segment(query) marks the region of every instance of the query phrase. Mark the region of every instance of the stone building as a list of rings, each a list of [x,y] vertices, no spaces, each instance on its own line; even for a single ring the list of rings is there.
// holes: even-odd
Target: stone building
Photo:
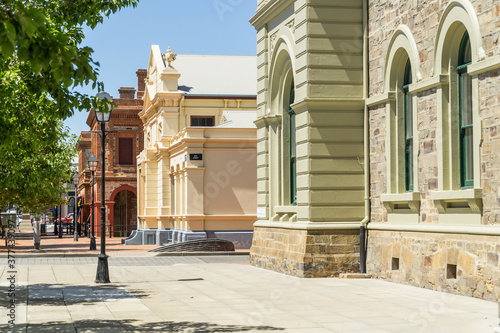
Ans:
[[[114,237],[128,237],[137,227],[137,175],[136,156],[143,148],[143,127],[142,122],[138,115],[142,108],[146,74],[146,70],[140,70],[136,72],[138,80],[137,98],[135,88],[123,87],[119,89],[119,98],[112,98],[116,105],[112,112],[110,120],[106,125],[106,130],[112,132],[107,134],[105,152],[106,156],[105,173],[106,200],[105,204],[107,208],[106,221],[107,228],[106,233]],[[86,120],[91,131],[81,133],[77,148],[79,152],[79,164],[78,168],[80,176],[79,185],[80,196],[84,198],[81,221],[88,223],[90,219],[91,191],[91,173],[88,167],[88,159],[92,154],[99,160],[98,169],[94,174],[94,219],[96,235],[100,235],[101,180],[101,145],[100,126],[96,121],[93,109]]]
[[[500,203],[498,192],[500,177],[500,138],[497,134],[500,124],[500,71],[500,49],[498,43],[500,32],[499,5],[489,1],[450,0],[419,3],[402,1],[370,1],[369,14],[369,97],[367,101],[370,117],[371,222],[369,226],[368,249],[368,271],[377,277],[439,290],[456,291],[466,295],[494,300],[500,298]]]
[[[157,244],[209,238],[219,238],[233,241],[236,248],[250,248],[253,224],[256,218],[256,129],[253,122],[256,116],[255,70],[256,56],[180,55],[173,54],[170,49],[162,55],[158,45],[152,45],[148,67],[143,109],[139,115],[144,125],[144,149],[138,157],[138,203],[139,231],[125,244]]]
[[[485,0],[413,1],[363,0],[259,0],[251,22],[257,30],[258,67],[258,214],[251,253],[251,264],[299,276],[335,276],[340,273],[358,271],[358,265],[374,276],[388,280],[494,300],[500,299],[500,203],[498,192],[500,177],[500,95],[500,47],[500,6]]]

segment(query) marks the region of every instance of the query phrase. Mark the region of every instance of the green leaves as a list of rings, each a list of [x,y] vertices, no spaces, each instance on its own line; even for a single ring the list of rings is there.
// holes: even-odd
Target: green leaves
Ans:
[[[75,141],[62,126],[62,120],[70,116],[76,111],[87,111],[97,104],[96,98],[81,94],[72,89],[77,86],[90,84],[94,87],[101,87],[102,83],[98,82],[98,62],[93,60],[91,48],[80,45],[84,39],[83,25],[93,28],[106,17],[126,6],[137,6],[137,0],[88,0],[66,1],[0,0],[0,7],[0,206],[10,203],[36,210],[45,206],[55,204],[59,200],[60,180],[71,177],[71,160],[75,154]]]

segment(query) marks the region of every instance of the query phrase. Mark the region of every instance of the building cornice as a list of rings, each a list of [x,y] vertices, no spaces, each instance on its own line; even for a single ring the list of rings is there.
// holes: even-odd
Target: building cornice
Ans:
[[[263,7],[257,8],[255,15],[248,21],[259,31],[262,27],[264,25],[280,14],[287,6],[293,5],[294,1],[292,0],[272,0],[267,3],[262,6]]]

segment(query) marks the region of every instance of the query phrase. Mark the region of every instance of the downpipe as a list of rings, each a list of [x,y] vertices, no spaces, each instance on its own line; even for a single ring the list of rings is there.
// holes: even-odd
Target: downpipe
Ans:
[[[363,3],[363,71],[364,108],[363,133],[364,138],[363,141],[364,161],[363,165],[364,169],[364,204],[365,216],[360,223],[360,273],[365,274],[366,272],[366,260],[367,262],[366,253],[367,242],[366,231],[366,227],[370,220],[370,199],[369,158],[369,131],[368,127],[369,125],[368,108],[366,104],[366,100],[368,97],[368,34],[368,0],[364,0]]]

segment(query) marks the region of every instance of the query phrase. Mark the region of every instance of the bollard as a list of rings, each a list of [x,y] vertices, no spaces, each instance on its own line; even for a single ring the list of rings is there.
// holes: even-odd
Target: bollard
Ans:
[[[33,223],[34,237],[34,247],[37,251],[38,250],[40,249],[40,222],[35,220]]]

